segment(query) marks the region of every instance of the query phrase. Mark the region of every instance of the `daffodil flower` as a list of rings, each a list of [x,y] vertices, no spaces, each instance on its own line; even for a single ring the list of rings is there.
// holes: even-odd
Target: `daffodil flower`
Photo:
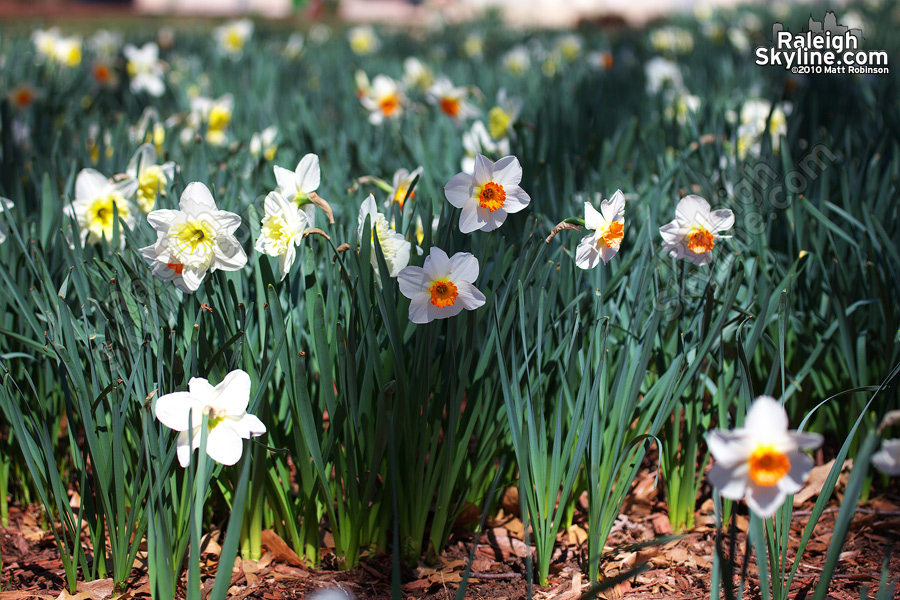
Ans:
[[[320,185],[321,175],[318,155],[309,152],[298,163],[294,171],[275,165],[273,169],[278,186],[277,191],[286,198],[295,202],[299,208],[305,212],[310,228],[315,226],[315,205],[310,199],[310,194],[316,191]]]
[[[76,36],[65,37],[61,35],[58,28],[52,28],[46,31],[40,30],[33,32],[32,39],[38,54],[54,62],[71,67],[79,66],[82,59],[82,42],[80,37]]]
[[[400,291],[410,300],[409,317],[412,322],[422,324],[438,319],[447,318],[457,315],[464,309],[473,310],[483,305],[486,300],[485,295],[473,285],[479,274],[479,262],[472,254],[460,252],[450,257],[440,248],[432,247],[429,254],[425,259],[423,267],[409,266],[400,271],[398,278]]]
[[[370,255],[371,265],[377,270],[377,257],[375,253],[374,241],[376,235],[391,277],[397,277],[400,271],[408,265],[410,255],[411,243],[393,229],[387,221],[385,215],[379,212],[373,195],[369,195],[360,207],[358,219],[358,237],[362,237],[366,218],[369,218],[371,230],[371,241],[372,249]]]
[[[890,477],[900,476],[900,438],[882,440],[882,446],[880,450],[872,455],[871,461],[877,470],[883,474]]]
[[[224,465],[234,465],[240,460],[243,450],[243,440],[266,433],[266,426],[255,416],[246,412],[249,401],[251,382],[249,375],[240,369],[227,374],[218,385],[212,386],[206,379],[194,377],[188,382],[188,391],[171,393],[162,396],[156,401],[155,410],[156,418],[164,425],[178,432],[177,443],[177,456],[182,468],[189,465],[193,450],[200,447],[202,436],[202,424],[204,414],[208,415],[207,426],[206,453],[213,460]]]
[[[522,103],[522,99],[507,96],[505,89],[501,89],[498,93],[498,98],[497,105],[490,109],[488,113],[488,132],[493,140],[497,141],[514,136],[514,126],[517,121],[521,111]]]
[[[22,83],[9,90],[6,94],[7,98],[12,106],[18,110],[24,110],[31,106],[34,102],[42,96],[41,92],[27,83]]]
[[[487,128],[482,121],[475,121],[469,130],[462,134],[462,143],[465,153],[461,163],[462,172],[474,173],[475,157],[480,154],[493,158],[508,155],[510,151],[510,140],[505,137],[495,141],[489,133]]]
[[[369,120],[372,125],[379,125],[387,119],[396,119],[402,114],[405,97],[397,82],[383,74],[379,74],[372,80],[371,87],[360,97],[360,101],[364,108],[370,111]]]
[[[689,195],[682,199],[676,207],[676,219],[660,228],[660,233],[663,239],[662,248],[673,258],[686,258],[699,267],[712,261],[711,253],[717,241],[724,238],[720,232],[729,230],[734,224],[734,213],[728,209],[710,210],[710,204],[704,199],[695,195]]]
[[[167,187],[174,177],[176,167],[175,163],[170,161],[160,165],[156,165],[157,153],[155,145],[147,143],[140,146],[129,162],[126,172],[127,176],[137,183],[137,204],[141,211],[146,214],[153,210],[158,196],[165,196]]]
[[[439,77],[429,89],[427,95],[428,100],[439,107],[442,112],[458,123],[478,114],[478,110],[468,102],[468,89],[463,86],[453,86],[452,82],[446,77]]]
[[[126,66],[130,81],[130,90],[135,93],[146,91],[150,96],[159,97],[165,92],[165,83],[163,77],[163,65],[159,58],[159,46],[153,42],[149,42],[140,48],[128,43],[123,50],[126,61]]]
[[[393,176],[391,193],[391,201],[397,203],[402,211],[406,200],[412,200],[415,195],[415,191],[410,191],[413,184],[423,173],[423,167],[420,166],[411,172],[406,169],[402,168],[396,171]]]
[[[422,91],[428,90],[434,82],[434,76],[430,68],[425,65],[422,61],[414,57],[409,57],[404,60],[404,70],[403,83],[409,89],[418,89]]]
[[[351,50],[357,55],[365,55],[373,53],[380,48],[380,41],[371,26],[365,25],[350,28],[347,35]]]
[[[234,234],[242,222],[236,213],[219,210],[208,188],[203,183],[193,182],[186,187],[180,199],[180,210],[155,210],[147,216],[148,222],[156,229],[158,238],[155,244],[141,249],[143,257],[150,262],[153,274],[165,281],[172,281],[178,289],[191,294],[197,290],[208,272],[217,270],[234,271],[243,268],[247,261],[247,256]]]
[[[234,104],[234,100],[232,94],[226,94],[216,100],[200,96],[191,99],[191,106],[190,127],[184,131],[189,131],[188,138],[194,135],[193,129],[198,129],[202,124],[206,125],[205,140],[212,146],[223,146],[227,141],[227,130],[231,122]]]
[[[502,57],[501,62],[505,69],[512,74],[517,75],[523,75],[530,67],[530,54],[527,47],[521,44],[512,48]]]
[[[0,197],[0,214],[6,210],[13,208],[14,204],[11,200],[6,198]],[[8,229],[5,223],[0,218],[0,245],[5,241],[7,237]]]
[[[707,435],[707,442],[715,463],[707,476],[723,497],[735,500],[745,499],[752,512],[763,519],[771,516],[784,501],[786,496],[800,491],[813,465],[812,459],[800,450],[816,449],[823,441],[820,434],[788,431],[788,417],[780,403],[770,396],[760,396],[753,402],[742,427],[734,430],[716,430]]]
[[[788,103],[773,105],[769,101],[762,99],[749,99],[742,107],[740,113],[740,122],[737,132],[737,155],[742,159],[746,157],[748,153],[758,153],[764,136],[768,132],[774,153],[779,151],[781,137],[787,133],[787,115],[792,111],[792,105]]]
[[[249,149],[252,156],[258,156],[262,155],[265,160],[269,161],[273,159],[278,147],[275,141],[278,134],[278,130],[276,126],[271,126],[258,133],[254,133],[251,139]]]
[[[132,229],[135,221],[133,208],[128,199],[134,192],[135,186],[134,182],[128,181],[114,182],[94,169],[83,169],[77,175],[75,185],[75,199],[65,209],[77,222],[82,243],[93,244],[99,243],[101,239],[114,244],[124,244],[124,239],[120,234],[120,240],[113,240],[116,211],[119,219]]]
[[[279,267],[282,281],[289,272],[296,256],[296,251],[295,247],[300,245],[304,232],[308,225],[308,219],[305,213],[299,210],[296,204],[279,193],[273,191],[266,197],[264,206],[265,214],[262,219],[260,235],[255,245],[256,251],[279,257]]]
[[[683,78],[679,66],[675,63],[661,57],[654,57],[645,64],[645,69],[646,91],[648,95],[654,95],[665,89],[670,89],[680,93],[684,89]]]
[[[576,250],[576,266],[586,270],[596,267],[601,259],[606,263],[618,252],[624,236],[624,213],[625,201],[621,190],[617,190],[615,194],[609,199],[601,202],[601,209],[599,213],[589,202],[585,202],[585,227],[593,232],[582,239]]]
[[[476,230],[491,231],[501,226],[509,213],[522,211],[530,203],[530,197],[519,185],[522,175],[522,169],[516,156],[505,156],[495,163],[482,155],[476,155],[473,174],[459,173],[451,178],[444,189],[448,201],[454,206],[461,209],[459,228],[462,233],[469,233]]]
[[[243,48],[252,35],[254,27],[253,22],[248,19],[242,19],[229,22],[219,27],[214,30],[214,36],[221,51],[227,55],[234,57],[238,57],[242,54]]]

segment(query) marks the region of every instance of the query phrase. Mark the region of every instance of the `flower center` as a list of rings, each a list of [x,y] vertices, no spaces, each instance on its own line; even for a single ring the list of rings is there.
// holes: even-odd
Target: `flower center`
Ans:
[[[93,74],[96,80],[100,83],[104,84],[109,82],[111,78],[111,72],[108,66],[102,63],[94,64],[93,70]]]
[[[214,106],[209,112],[207,129],[210,131],[223,131],[230,123],[232,116],[230,109],[220,106]]]
[[[227,33],[224,40],[225,47],[231,52],[239,52],[243,47],[244,43],[244,39],[238,31],[232,30]]]
[[[773,486],[790,471],[791,467],[789,459],[785,454],[770,445],[759,445],[750,456],[749,461],[749,469],[751,478],[756,484],[764,486]]]
[[[440,101],[440,106],[443,112],[449,116],[454,117],[458,116],[460,109],[459,101],[457,99],[449,97],[443,97]]]
[[[309,203],[309,197],[307,193],[300,190],[298,190],[296,194],[294,199],[296,204],[300,207],[304,206],[304,205]]]
[[[612,221],[608,226],[603,233],[601,238],[607,248],[618,248],[620,245],[624,237],[624,223],[616,221]]]
[[[151,211],[154,207],[157,194],[165,195],[164,187],[167,183],[167,179],[161,167],[154,164],[143,169],[139,176],[138,203],[140,207],[145,213]]]
[[[408,186],[404,185],[399,185],[395,193],[393,200],[399,204],[402,211],[402,209],[404,204],[407,199]],[[415,197],[415,191],[409,193],[408,199],[411,200]]]
[[[185,264],[189,266],[198,266],[207,267],[213,256],[217,235],[211,224],[202,220],[187,220],[171,228],[169,232],[169,239],[174,257],[178,258],[181,264]]]
[[[127,205],[119,194],[111,192],[94,200],[88,208],[85,215],[85,226],[95,239],[104,238],[110,241],[113,234],[114,216],[116,208],[120,218],[128,219],[130,215]]]
[[[504,138],[509,128],[512,119],[510,115],[499,106],[495,106],[488,112],[488,130],[491,137],[496,140]]]
[[[391,94],[384,97],[379,100],[379,106],[383,114],[388,117],[392,116],[396,112],[399,107],[399,100],[397,94]]]
[[[82,55],[80,46],[76,45],[73,45],[66,54],[65,59],[65,63],[69,66],[73,67],[79,65],[81,61]]]
[[[277,254],[283,254],[289,246],[292,237],[285,221],[279,216],[272,215],[262,218],[262,234],[266,241],[266,249]]]
[[[439,308],[443,308],[454,304],[458,295],[458,291],[456,285],[447,279],[433,281],[430,289],[431,297],[431,303]]]
[[[710,231],[703,227],[696,227],[689,233],[688,248],[696,254],[702,254],[711,251],[715,244],[714,237]]]
[[[17,108],[26,108],[34,101],[34,94],[29,88],[21,88],[13,93],[13,101]]]
[[[502,185],[489,181],[482,186],[478,192],[477,198],[481,207],[487,209],[492,213],[503,206],[506,198],[506,193]]]

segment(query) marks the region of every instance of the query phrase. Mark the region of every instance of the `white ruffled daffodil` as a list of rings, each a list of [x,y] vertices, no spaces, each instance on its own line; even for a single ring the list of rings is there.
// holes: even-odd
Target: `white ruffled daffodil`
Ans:
[[[411,189],[414,183],[423,174],[423,167],[420,166],[411,172],[404,168],[399,169],[394,173],[392,181],[391,197],[391,201],[397,203],[402,211],[406,201],[414,199],[415,191]]]
[[[241,19],[226,23],[214,30],[214,36],[221,51],[227,55],[234,57],[239,57],[242,53],[245,45],[252,35],[254,27],[253,21],[246,19]]]
[[[165,83],[163,77],[163,64],[159,59],[159,46],[152,41],[139,48],[131,44],[127,44],[123,50],[126,61],[126,66],[130,81],[131,92],[138,93],[145,91],[152,97],[161,97],[165,91]]]
[[[402,114],[405,101],[405,96],[401,88],[396,81],[385,75],[380,74],[375,76],[369,88],[364,90],[364,94],[360,97],[360,101],[364,108],[370,111],[369,120],[372,125],[379,125],[387,119],[396,119]]]
[[[372,247],[370,257],[372,266],[377,270],[377,257],[375,251],[375,238],[376,234],[391,277],[397,277],[401,270],[408,266],[410,255],[411,243],[393,229],[386,219],[385,215],[379,212],[373,195],[369,194],[360,208],[358,220],[358,237],[362,238],[365,223],[368,216],[371,232],[371,242]]]
[[[310,195],[318,189],[321,177],[319,161],[317,154],[307,153],[298,163],[294,172],[279,166],[274,166],[274,173],[278,186],[277,191],[286,198],[293,201],[307,216],[309,227],[315,227],[315,211],[316,205],[310,200]]]
[[[124,244],[124,239],[121,235],[122,223],[119,223],[120,235],[119,240],[113,240],[116,212],[118,217],[128,228],[132,228],[135,221],[134,210],[128,199],[135,191],[135,183],[131,181],[114,182],[94,169],[83,169],[77,175],[75,185],[75,200],[65,209],[77,222],[82,243],[97,244],[102,238],[114,245]]]
[[[605,265],[618,252],[624,236],[624,216],[625,200],[621,190],[617,190],[610,199],[602,201],[599,213],[590,202],[585,202],[585,228],[594,231],[582,239],[576,250],[576,266],[586,270],[596,267],[601,259]]]
[[[177,443],[177,457],[182,468],[189,466],[193,450],[199,449],[202,439],[203,416],[208,415],[205,453],[213,460],[227,466],[234,465],[240,460],[243,450],[243,440],[266,433],[266,426],[255,416],[246,412],[250,400],[251,382],[249,375],[240,369],[227,374],[218,385],[213,386],[204,378],[192,377],[188,384],[188,391],[171,393],[162,396],[156,401],[155,410],[156,418],[164,425],[178,432]]]
[[[141,145],[130,160],[126,172],[127,176],[137,183],[136,201],[141,211],[146,214],[154,210],[157,196],[166,196],[168,184],[173,180],[176,169],[176,164],[170,161],[160,165],[156,165],[157,157],[156,147],[151,143]]]
[[[469,233],[476,230],[491,231],[501,226],[509,213],[518,212],[526,208],[530,201],[530,197],[519,185],[522,175],[522,169],[517,158],[513,156],[507,156],[500,159],[496,163],[482,155],[476,155],[473,174],[459,173],[451,178],[444,189],[448,201],[454,206],[461,209],[459,228],[462,233]]]
[[[265,214],[262,219],[260,235],[255,246],[257,251],[279,258],[279,269],[282,281],[289,272],[296,257],[296,247],[302,242],[303,234],[308,225],[308,216],[298,208],[295,202],[284,197],[281,193],[273,191],[266,197],[264,206]]]
[[[886,439],[882,440],[882,446],[880,450],[872,455],[871,461],[877,470],[883,474],[890,477],[900,476],[900,438],[894,439]]]
[[[8,228],[4,221],[2,217],[0,217],[0,245],[7,240]],[[11,200],[6,198],[0,197],[0,213],[13,208],[14,204]]]
[[[364,25],[351,28],[347,35],[351,50],[357,55],[367,55],[376,52],[380,47],[380,42],[372,26]]]
[[[232,94],[226,94],[217,99],[199,96],[191,100],[192,117],[191,115],[192,126],[200,127],[202,123],[206,125],[205,140],[212,146],[223,146],[227,141],[227,131],[232,119],[234,100]]]
[[[254,133],[250,140],[249,150],[252,156],[257,157],[262,155],[265,160],[269,161],[273,160],[278,147],[275,141],[278,134],[278,127],[273,125],[258,133]]]
[[[461,163],[462,171],[468,173],[474,173],[475,157],[480,154],[492,157],[504,156],[510,154],[510,139],[505,137],[497,140],[493,139],[483,121],[475,121],[469,130],[462,134],[462,143],[465,153]]]
[[[178,289],[191,294],[197,290],[208,272],[217,270],[232,271],[240,270],[247,263],[247,256],[234,234],[242,222],[237,214],[219,210],[208,188],[203,183],[193,182],[186,187],[180,199],[180,210],[155,210],[146,217],[157,232],[157,243],[141,249],[143,257],[150,262],[153,274],[165,281],[172,281]]]
[[[410,300],[409,317],[412,322],[419,324],[429,323],[435,319],[449,318],[458,314],[464,309],[473,310],[485,304],[486,299],[483,293],[473,285],[479,274],[479,262],[472,254],[461,252],[450,257],[440,248],[432,247],[422,267],[409,266],[400,271],[398,278],[400,291]]]
[[[676,219],[660,228],[660,233],[663,239],[662,248],[673,258],[686,258],[696,265],[700,266],[708,264],[712,261],[712,251],[717,241],[729,236],[722,236],[720,232],[726,231],[734,225],[734,213],[728,209],[710,210],[710,204],[704,199],[695,195],[689,195],[682,199],[676,207]]]
[[[468,89],[464,86],[454,86],[448,78],[442,76],[438,78],[428,90],[427,99],[440,108],[442,112],[458,123],[462,122],[469,118],[477,115],[479,111],[468,102]]]
[[[752,512],[761,518],[770,517],[790,494],[800,491],[813,465],[812,459],[801,450],[816,449],[822,442],[822,435],[789,431],[787,414],[779,402],[768,396],[760,396],[754,400],[742,427],[732,430],[716,430],[709,433],[707,442],[715,463],[707,476],[723,497],[735,500],[745,499]]]

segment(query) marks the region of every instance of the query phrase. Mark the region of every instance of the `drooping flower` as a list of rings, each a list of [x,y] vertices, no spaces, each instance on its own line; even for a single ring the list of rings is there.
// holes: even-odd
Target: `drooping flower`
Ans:
[[[501,226],[509,213],[522,211],[530,203],[530,197],[519,185],[522,175],[522,169],[516,156],[505,156],[495,163],[482,155],[477,155],[475,159],[474,174],[460,173],[452,177],[444,188],[448,201],[454,206],[461,209],[459,228],[462,233],[469,233],[476,230],[491,231]]]
[[[243,48],[252,35],[254,27],[253,22],[248,19],[241,19],[226,23],[214,30],[214,36],[218,44],[220,50],[227,55],[234,57],[238,57],[242,54]]]
[[[585,202],[585,227],[593,232],[582,239],[576,250],[576,265],[584,270],[596,267],[601,259],[606,263],[618,252],[624,236],[624,213],[625,201],[621,190],[617,190],[610,199],[601,202],[601,211],[597,211],[590,202]]]
[[[686,258],[696,265],[700,266],[710,263],[712,259],[711,253],[717,241],[724,238],[720,233],[729,229],[734,225],[734,213],[728,209],[711,210],[708,202],[699,196],[689,195],[682,199],[677,206],[675,220],[661,227],[660,232],[663,239],[662,248],[673,258]]]
[[[386,119],[396,119],[402,114],[405,101],[405,96],[397,82],[382,74],[375,76],[369,89],[364,90],[364,95],[360,96],[360,101],[364,108],[370,111],[369,120],[373,125],[379,125]]]
[[[448,318],[459,314],[463,309],[473,310],[485,304],[486,297],[473,285],[479,274],[479,262],[472,254],[461,252],[450,257],[440,248],[432,247],[429,254],[425,259],[423,267],[409,266],[400,271],[398,278],[400,291],[410,300],[409,317],[412,322],[419,324],[428,323],[435,319]]]
[[[878,471],[887,476],[892,477],[900,476],[900,438],[882,440],[882,446],[880,450],[872,455],[871,461]]]
[[[392,182],[391,201],[399,204],[401,211],[406,200],[412,200],[415,195],[415,191],[410,190],[417,178],[421,177],[424,168],[420,166],[411,172],[406,169],[402,168],[396,171],[393,176]]]
[[[149,42],[140,48],[128,43],[123,50],[126,61],[127,70],[130,80],[130,90],[135,93],[146,91],[150,96],[159,97],[165,92],[165,83],[163,77],[163,64],[159,59],[159,48],[155,42]]]
[[[368,216],[371,229],[371,247],[370,259],[372,266],[377,270],[377,259],[374,240],[376,235],[391,277],[397,277],[401,270],[407,266],[409,262],[411,243],[393,229],[387,221],[384,214],[378,212],[376,203],[373,194],[369,195],[360,207],[358,222],[358,237],[362,238],[365,221]]]
[[[208,415],[206,446],[206,454],[215,461],[224,465],[235,465],[242,456],[243,440],[266,433],[266,426],[255,416],[246,412],[249,403],[251,384],[250,376],[242,370],[236,370],[227,374],[218,385],[213,386],[204,378],[192,377],[188,383],[188,391],[171,393],[162,396],[156,401],[155,410],[156,418],[164,425],[179,432],[177,439],[177,456],[182,468],[189,465],[193,450],[199,448],[202,440],[203,415]]]
[[[307,227],[308,221],[307,215],[298,208],[296,203],[277,192],[273,191],[269,193],[265,200],[265,214],[262,219],[260,235],[255,245],[256,251],[279,257],[279,267],[282,281],[289,272],[296,257],[296,247],[302,242],[303,234]]]
[[[462,134],[462,143],[465,153],[461,163],[462,172],[474,173],[475,157],[480,154],[493,158],[508,155],[510,151],[510,143],[509,138],[504,137],[495,141],[489,133],[487,128],[482,121],[475,121],[469,130]]]
[[[141,211],[146,214],[154,209],[157,197],[166,195],[167,186],[173,179],[176,168],[175,163],[170,161],[157,166],[157,151],[153,144],[147,143],[140,146],[130,160],[126,172],[127,176],[135,181],[137,185],[137,194],[136,201]]]
[[[351,28],[348,32],[348,38],[351,49],[356,55],[365,55],[373,53],[380,48],[380,41],[371,26],[365,25]]]
[[[0,213],[1,213],[9,209],[13,208],[14,204],[11,200],[6,198],[0,197]],[[0,245],[6,240],[8,231],[7,225],[4,223],[2,218],[0,218]]]
[[[744,426],[733,430],[714,430],[707,435],[707,442],[715,463],[709,473],[709,479],[723,497],[735,500],[745,499],[753,513],[762,518],[770,517],[789,495],[797,492],[801,489],[813,464],[812,459],[800,450],[816,449],[822,442],[822,435],[789,431],[787,414],[779,402],[768,396],[760,396],[754,400],[744,422]]]
[[[439,107],[442,112],[458,123],[478,114],[478,110],[468,102],[468,89],[463,86],[454,86],[448,78],[442,76],[437,79],[433,85],[429,88],[427,96],[430,102]]]
[[[114,245],[124,244],[124,239],[121,235],[122,224],[119,222],[120,238],[114,241],[115,215],[129,228],[133,227],[135,221],[133,208],[128,200],[135,190],[135,183],[128,181],[114,182],[94,169],[83,169],[77,175],[75,185],[75,199],[66,208],[66,212],[74,218],[78,225],[82,243],[93,244],[99,243],[102,238]]]
[[[254,133],[250,140],[249,150],[252,156],[257,157],[262,155],[265,160],[269,161],[273,160],[278,147],[275,141],[278,134],[278,127],[273,125],[258,133]]]
[[[307,153],[298,163],[294,172],[279,166],[274,166],[274,173],[278,186],[277,191],[286,198],[295,202],[299,208],[305,212],[310,228],[315,226],[315,205],[310,198],[310,194],[316,191],[319,187],[321,178],[319,160],[317,154]]]
[[[197,290],[208,272],[218,270],[233,271],[242,269],[247,261],[247,256],[234,234],[242,222],[237,214],[219,210],[209,190],[203,183],[193,182],[186,187],[180,199],[180,210],[155,210],[147,216],[148,222],[156,229],[158,237],[156,243],[141,249],[143,257],[150,262],[153,274],[165,281],[171,281],[182,291],[192,293]]]

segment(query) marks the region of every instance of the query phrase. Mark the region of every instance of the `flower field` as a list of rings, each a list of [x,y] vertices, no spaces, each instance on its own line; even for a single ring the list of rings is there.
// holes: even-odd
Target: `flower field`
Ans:
[[[811,7],[698,11],[639,29],[585,23],[574,32],[509,30],[498,19],[403,28],[241,21],[4,26],[0,40],[0,335],[0,597],[99,598],[300,598],[337,581],[356,598],[572,598],[627,597],[891,598],[896,594],[900,458],[900,88],[896,74],[802,74],[754,63],[754,48],[770,45],[773,22],[797,32],[806,27]],[[864,32],[864,47],[900,61],[900,11],[872,0],[837,11],[837,20]],[[36,551],[50,562],[38,577]]]

